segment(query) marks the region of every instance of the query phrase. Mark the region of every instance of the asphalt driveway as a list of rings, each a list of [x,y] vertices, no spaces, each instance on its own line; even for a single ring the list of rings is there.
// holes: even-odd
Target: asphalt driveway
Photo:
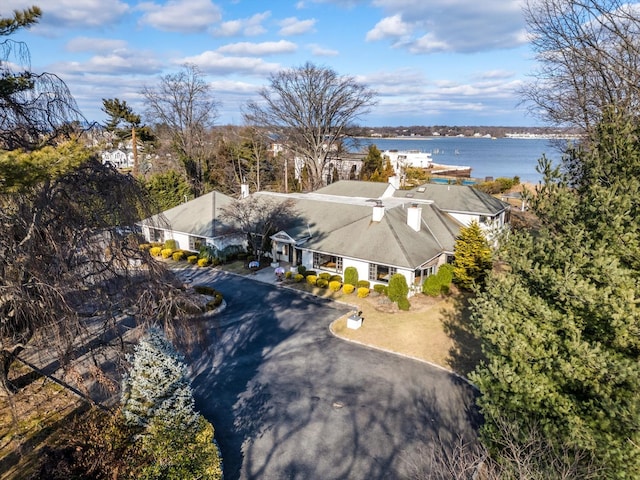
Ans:
[[[348,311],[348,307],[286,289],[214,270],[198,270],[193,282],[211,284],[224,294],[228,307],[212,321],[209,331],[211,347],[192,361],[196,406],[214,425],[224,461],[225,479],[388,479],[407,478],[428,449],[433,447],[435,438],[447,442],[461,436],[473,439],[478,417],[473,404],[474,392],[466,383],[448,373],[420,362],[348,343],[331,335],[328,328],[331,321]]]

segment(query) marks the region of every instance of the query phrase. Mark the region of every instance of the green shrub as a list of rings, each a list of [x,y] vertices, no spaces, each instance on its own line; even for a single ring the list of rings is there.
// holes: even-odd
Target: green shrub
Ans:
[[[355,290],[355,286],[354,285],[345,283],[342,288],[343,288],[343,292],[346,294],[351,294]]]
[[[312,270],[306,270],[305,274],[304,272],[305,277],[312,275],[317,277],[317,275],[316,271]]]
[[[429,296],[436,297],[441,294],[442,286],[439,278],[435,275],[431,275],[427,277],[422,286],[422,293]]]
[[[162,247],[158,246],[154,247],[151,247],[149,251],[150,255],[155,256],[159,256],[161,255]]]
[[[301,274],[299,273],[294,276],[294,280],[296,283],[300,283],[305,277]]]
[[[317,276],[315,275],[307,275],[306,278],[306,282],[310,285],[311,285],[315,286],[317,282]]]
[[[324,279],[328,281],[330,280],[331,276],[331,274],[326,272],[323,272],[318,275],[318,278]]]
[[[351,266],[347,267],[344,271],[344,283],[346,284],[357,285],[359,280],[358,275],[358,271],[355,267]]]
[[[441,280],[441,284],[444,286],[448,286],[452,283],[454,275],[454,269],[453,265],[449,264],[444,264],[438,268],[437,275]]]
[[[358,288],[365,288],[369,289],[371,285],[369,280],[359,280],[356,285],[357,285]]]
[[[175,250],[173,250],[169,248],[166,248],[161,250],[161,256],[165,259],[171,257],[174,251]]]
[[[204,258],[199,258],[197,261],[197,263],[199,267],[205,267],[209,265],[210,263],[208,259]]]
[[[329,289],[334,292],[335,292],[339,291],[342,285],[341,282],[335,280],[329,282]]]
[[[365,287],[359,287],[357,290],[357,297],[360,298],[365,298],[369,296],[370,290],[369,288]]]
[[[327,279],[323,278],[318,278],[316,282],[316,285],[319,287],[323,288],[327,288],[329,283],[329,282]]]
[[[400,310],[407,311],[409,310],[411,305],[410,304],[409,300],[406,298],[400,298],[397,303],[398,306]]]
[[[401,299],[407,297],[409,290],[405,276],[399,273],[395,273],[397,274],[392,275],[389,282],[388,291],[388,296],[390,300],[397,303]]]
[[[297,268],[299,274],[303,275],[304,276],[306,272],[306,267],[303,265],[299,265]]]
[[[178,246],[176,240],[172,239],[167,239],[164,243],[164,248],[166,249],[177,250]]]
[[[178,250],[172,254],[172,257],[174,261],[180,261],[184,259],[185,257],[185,253],[182,251]]]
[[[388,295],[388,287],[385,285],[381,284],[377,284],[373,286],[374,291],[382,295]]]
[[[198,260],[198,256],[196,255],[191,255],[187,257],[187,259],[188,263],[192,264],[196,264],[196,263]]]
[[[285,271],[285,279],[290,280],[292,276],[292,272],[291,271],[287,271],[286,273]]]
[[[336,281],[342,283],[343,280],[341,275],[331,275],[331,277],[329,279],[330,283],[332,281]]]

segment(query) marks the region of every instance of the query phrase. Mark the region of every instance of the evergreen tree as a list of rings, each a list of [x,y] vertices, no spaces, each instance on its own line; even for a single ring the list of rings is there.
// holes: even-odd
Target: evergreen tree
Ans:
[[[370,180],[376,171],[378,172],[382,171],[383,167],[383,160],[382,155],[380,151],[375,144],[371,144],[368,148],[367,156],[363,159],[362,168],[361,166],[360,176],[362,180]]]
[[[454,247],[454,258],[453,265],[454,281],[461,287],[465,289],[472,289],[474,286],[482,283],[485,277],[492,267],[492,253],[488,242],[478,223],[474,221],[467,227],[462,227]]]

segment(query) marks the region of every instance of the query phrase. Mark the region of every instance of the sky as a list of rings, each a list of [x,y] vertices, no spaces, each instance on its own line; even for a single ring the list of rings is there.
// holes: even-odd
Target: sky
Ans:
[[[87,120],[103,122],[102,99],[123,99],[138,113],[143,113],[142,87],[153,87],[162,76],[179,71],[185,63],[196,64],[211,88],[211,93],[219,103],[217,124],[243,124],[242,109],[248,100],[257,100],[259,90],[269,84],[270,75],[311,62],[351,78],[375,91],[377,104],[357,122],[363,126],[461,125],[490,126],[535,126],[541,123],[529,114],[516,92],[536,66],[527,40],[521,0],[230,0],[0,0],[0,17],[10,16],[13,10],[37,5],[44,11],[39,24],[11,35],[11,39],[26,42],[30,50],[32,71],[55,73],[65,81]]]

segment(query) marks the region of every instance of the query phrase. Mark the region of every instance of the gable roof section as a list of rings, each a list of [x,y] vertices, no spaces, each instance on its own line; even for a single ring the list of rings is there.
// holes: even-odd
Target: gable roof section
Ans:
[[[392,186],[388,183],[350,180],[340,180],[313,192],[317,194],[347,197],[359,197],[376,199],[384,197],[389,189],[394,190]]]
[[[471,186],[432,184],[425,184],[407,191],[396,191],[394,197],[398,198],[407,196],[408,200],[431,200],[443,211],[493,216],[498,214],[508,208],[509,204],[498,199]]]
[[[213,237],[215,224],[215,237],[230,233],[232,229],[228,222],[221,220],[221,209],[231,204],[235,199],[219,192],[214,191],[179,205],[142,221],[141,224],[153,227],[164,228],[179,232],[201,237]]]

